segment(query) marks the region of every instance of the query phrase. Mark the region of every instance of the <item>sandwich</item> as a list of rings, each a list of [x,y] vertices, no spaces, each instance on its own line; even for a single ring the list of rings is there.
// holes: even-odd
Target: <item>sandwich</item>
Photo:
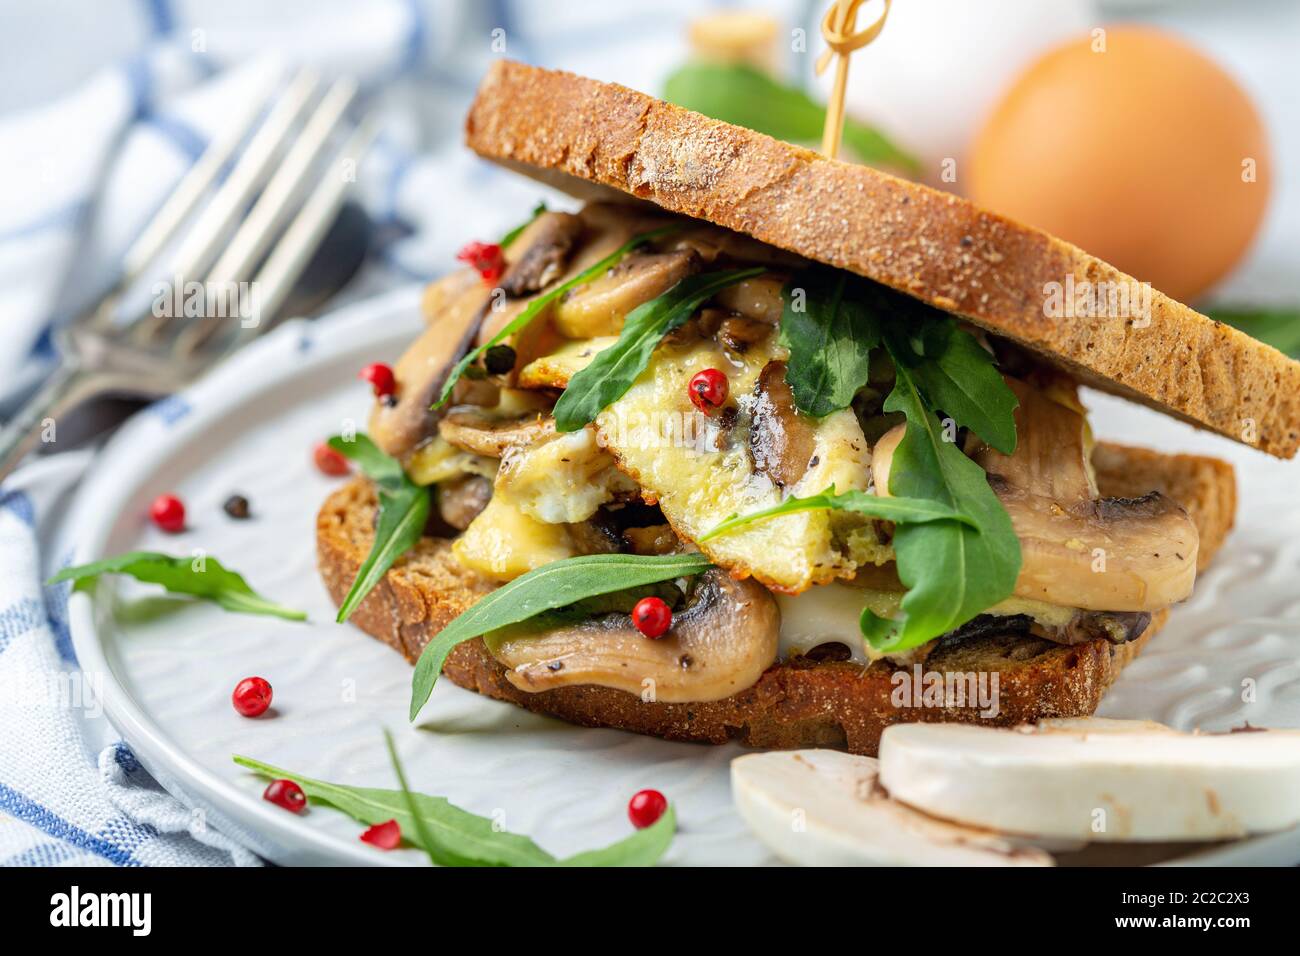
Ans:
[[[373,407],[368,432],[376,465],[329,496],[317,517],[318,565],[328,591],[354,624],[416,662],[413,717],[440,676],[466,689],[571,722],[683,740],[777,748],[833,747],[871,756],[892,722],[950,721],[1008,725],[1092,715],[1107,687],[1186,598],[1232,527],[1236,495],[1232,467],[1211,457],[1167,454],[1093,439],[1079,386],[1110,392],[1279,457],[1292,458],[1300,441],[1300,363],[1163,295],[1067,243],[947,194],[692,113],[619,86],[501,60],[486,75],[466,120],[466,144],[480,156],[572,195],[572,211],[541,210],[498,243],[467,246],[468,266],[431,284],[421,303],[427,327],[393,369],[395,384]]]

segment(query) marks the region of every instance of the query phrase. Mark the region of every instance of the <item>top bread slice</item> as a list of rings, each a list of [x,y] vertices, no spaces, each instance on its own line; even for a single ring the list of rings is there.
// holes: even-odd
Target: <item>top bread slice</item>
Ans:
[[[466,121],[467,145],[479,154],[586,199],[614,190],[749,235],[767,243],[890,286],[1024,346],[1089,385],[1123,396],[1282,458],[1293,458],[1300,443],[1300,365],[1275,349],[1153,290],[1146,313],[1133,316],[1063,317],[1046,309],[1049,290],[1086,282],[1133,288],[1136,280],[1065,241],[983,209],[963,199],[862,166],[836,161],[744,128],[717,121],[620,86],[503,60],[494,63],[481,85]]]

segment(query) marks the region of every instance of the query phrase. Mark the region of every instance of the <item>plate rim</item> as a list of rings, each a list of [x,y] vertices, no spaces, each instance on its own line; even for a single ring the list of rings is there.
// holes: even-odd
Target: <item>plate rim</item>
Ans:
[[[173,396],[193,407],[183,420],[168,425],[149,415],[152,405],[131,417],[95,457],[98,481],[78,488],[66,520],[80,530],[72,548],[71,564],[99,559],[118,516],[102,505],[137,487],[158,456],[131,456],[130,451],[139,435],[162,424],[177,441],[199,432],[235,394],[241,404],[352,350],[381,316],[408,314],[417,309],[423,283],[414,283],[345,305],[314,320],[293,319],[252,343]],[[211,810],[231,822],[242,844],[252,837],[254,851],[276,863],[314,862],[349,865],[398,866],[403,864],[360,845],[352,847],[321,830],[306,825],[245,792],[196,761],[153,720],[122,683],[99,635],[99,614],[108,612],[90,592],[74,591],[68,597],[68,623],[79,669],[102,675],[98,697],[109,722],[159,784],[185,804]],[[267,376],[250,390],[248,369],[273,361],[288,350],[301,357],[297,347],[306,340],[311,344],[311,356],[289,366],[281,376]]]
[[[292,319],[251,344],[175,395],[194,409],[183,419],[169,424],[146,408],[126,422],[94,457],[98,481],[78,488],[64,520],[81,529],[72,547],[71,562],[81,563],[99,558],[119,515],[103,503],[118,501],[141,483],[156,465],[158,455],[131,456],[134,441],[151,429],[163,428],[177,442],[199,432],[231,404],[242,404],[357,349],[360,344],[418,332],[418,321],[408,330],[403,322],[417,316],[424,283],[411,283],[344,305],[314,320]],[[121,683],[100,636],[100,616],[112,612],[91,593],[75,591],[68,596],[68,624],[79,669],[103,675],[98,694],[106,718],[162,787],[183,803],[214,812],[221,831],[273,862],[287,864],[400,866],[404,864],[359,844],[355,846],[270,806],[192,758],[179,741],[173,741]],[[1216,848],[1209,847],[1157,865],[1193,866],[1236,865],[1300,854],[1300,829],[1245,838]],[[259,379],[248,370],[278,362],[280,366]],[[310,342],[310,354],[304,358],[299,345]],[[297,357],[293,363],[282,362],[285,352]],[[384,326],[380,320],[390,316],[396,321]],[[388,335],[375,333],[376,328],[388,329]]]

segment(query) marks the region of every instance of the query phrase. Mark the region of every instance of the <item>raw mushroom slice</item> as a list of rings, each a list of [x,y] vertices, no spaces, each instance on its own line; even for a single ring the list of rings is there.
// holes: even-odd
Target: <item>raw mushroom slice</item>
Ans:
[[[720,700],[752,686],[775,659],[778,645],[779,613],[771,593],[754,581],[736,581],[717,568],[701,574],[690,603],[675,612],[671,631],[659,639],[649,639],[635,629],[628,614],[608,614],[539,631],[536,625],[509,629],[488,635],[486,642],[494,657],[507,668],[506,678],[521,691],[538,692],[569,685],[595,685],[614,688],[669,704]]]
[[[935,819],[893,800],[877,786],[877,760],[824,749],[744,755],[731,762],[732,795],[739,813],[759,839],[785,862],[811,866],[1052,866],[1052,858],[1040,850],[1015,844],[995,834]]]
[[[1300,731],[1284,730],[1221,734],[1180,733],[1145,721],[1071,721],[1012,729],[953,724],[905,724],[886,728],[880,746],[881,781],[893,798],[932,815],[969,825],[1022,835],[1101,842],[1218,840],[1286,829],[1300,823]]]

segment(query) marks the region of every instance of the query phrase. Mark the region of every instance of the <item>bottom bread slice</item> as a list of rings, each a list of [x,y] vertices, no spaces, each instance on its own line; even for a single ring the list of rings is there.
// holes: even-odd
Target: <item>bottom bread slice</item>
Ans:
[[[464,688],[578,724],[615,728],[677,740],[722,743],[731,740],[762,748],[834,747],[875,756],[884,728],[898,722],[957,721],[1009,726],[1050,717],[1088,716],[1095,711],[1106,688],[1164,623],[1168,612],[1160,612],[1139,640],[1118,646],[1101,639],[1066,647],[1021,633],[989,634],[938,646],[916,670],[878,661],[866,667],[849,662],[816,662],[800,656],[773,664],[752,688],[717,702],[667,704],[601,686],[569,686],[537,693],[523,692],[508,682],[503,669],[478,638],[457,646],[444,665],[444,676]],[[359,606],[350,621],[414,661],[434,634],[494,587],[453,560],[449,541],[426,537],[394,566]],[[1198,564],[1204,568],[1231,528],[1236,505],[1232,467],[1215,459],[1101,444],[1093,457],[1102,494],[1130,496],[1158,489],[1183,504],[1197,523],[1202,541]],[[358,478],[329,495],[317,518],[318,566],[334,603],[341,603],[371,545],[376,499],[369,482]],[[933,675],[953,675],[940,690]]]

